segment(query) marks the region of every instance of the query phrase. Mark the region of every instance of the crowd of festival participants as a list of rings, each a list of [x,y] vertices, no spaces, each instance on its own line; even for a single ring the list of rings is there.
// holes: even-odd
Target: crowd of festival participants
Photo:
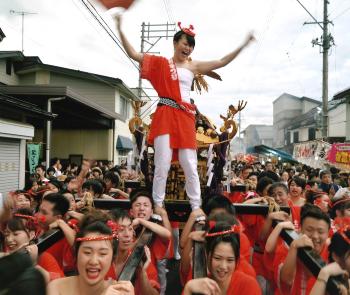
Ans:
[[[57,160],[56,165],[46,170],[43,166],[36,167],[36,173],[29,177],[25,189],[8,193],[1,218],[1,232],[0,289],[7,289],[8,294],[32,294],[163,294],[173,294],[166,282],[166,261],[174,259],[179,261],[179,274],[184,294],[326,294],[326,285],[329,277],[339,275],[349,276],[350,270],[350,176],[346,171],[312,169],[306,166],[277,171],[271,163],[249,165],[245,163],[236,163],[230,187],[232,191],[204,195],[201,209],[193,210],[185,224],[179,227],[169,221],[166,209],[154,206],[151,192],[147,188],[125,189],[123,184],[128,180],[142,181],[136,172],[125,167],[86,162],[81,167],[70,165],[64,171]],[[151,230],[155,237],[149,247],[145,246],[144,257],[137,269],[134,282],[118,281],[119,276],[134,246],[143,227]],[[192,250],[194,241],[203,241],[206,249],[208,278],[192,279]],[[327,264],[315,278],[308,269],[297,257],[298,248],[311,247]],[[276,210],[266,215],[237,215],[231,203],[268,204]],[[60,228],[65,237],[40,254],[36,243],[49,229]],[[130,199],[130,209],[97,210],[92,205],[94,199]],[[278,236],[282,229],[292,229],[300,234],[289,246]],[[29,257],[34,266],[23,270],[25,257]],[[204,224],[204,231],[194,231],[194,224],[199,221]],[[153,222],[153,214],[161,215],[161,224]],[[291,214],[277,210],[281,206],[289,207]],[[243,185],[247,188],[243,193],[234,188]],[[344,283],[343,294],[349,294],[348,286]],[[273,227],[273,220],[280,221]]]

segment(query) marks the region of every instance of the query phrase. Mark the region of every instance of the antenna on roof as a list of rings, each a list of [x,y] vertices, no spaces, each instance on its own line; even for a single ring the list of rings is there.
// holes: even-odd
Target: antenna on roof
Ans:
[[[33,12],[20,11],[10,10],[11,15],[12,14],[21,15],[22,17],[22,53],[24,53],[24,17],[25,15],[38,14]]]

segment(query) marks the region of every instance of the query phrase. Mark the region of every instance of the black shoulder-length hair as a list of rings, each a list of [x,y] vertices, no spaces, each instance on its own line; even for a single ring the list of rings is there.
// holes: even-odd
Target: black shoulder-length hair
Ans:
[[[194,48],[195,46],[195,40],[194,36],[191,36],[185,33],[185,32],[181,30],[179,31],[174,35],[173,40],[173,41],[177,43],[182,37],[184,34],[185,36],[187,41],[190,46]]]

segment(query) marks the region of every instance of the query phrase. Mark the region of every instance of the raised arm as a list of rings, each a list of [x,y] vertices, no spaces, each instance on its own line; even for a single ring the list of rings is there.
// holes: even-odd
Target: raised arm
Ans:
[[[204,74],[208,72],[225,66],[231,62],[239,55],[241,51],[251,43],[255,39],[253,34],[249,33],[246,39],[242,45],[235,50],[218,60],[208,61],[193,61],[193,65],[195,73],[196,72],[202,73]]]
[[[123,47],[130,58],[140,63],[141,63],[143,56],[143,54],[136,51],[132,45],[129,42],[125,36],[121,29],[122,16],[119,14],[115,16],[116,26],[116,28],[120,36],[120,39]]]

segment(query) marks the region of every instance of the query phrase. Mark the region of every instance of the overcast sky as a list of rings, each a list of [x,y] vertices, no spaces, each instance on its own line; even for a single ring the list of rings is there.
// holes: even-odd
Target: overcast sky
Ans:
[[[138,0],[124,15],[123,29],[134,46],[140,49],[140,31],[142,22],[157,24],[180,21],[186,26],[190,24],[194,25],[196,34],[196,46],[191,58],[198,60],[209,60],[219,58],[238,47],[250,30],[254,30],[258,40],[229,65],[217,71],[224,81],[218,82],[208,78],[210,92],[201,96],[194,94],[193,96],[201,112],[206,114],[216,122],[220,122],[219,113],[225,114],[228,104],[236,104],[240,98],[248,101],[248,105],[242,113],[242,125],[243,129],[250,124],[272,124],[272,101],[284,92],[299,96],[305,96],[320,100],[322,95],[322,57],[318,47],[312,47],[311,40],[322,35],[319,25],[302,25],[306,21],[313,21],[296,0],[222,0],[218,1],[200,0]],[[37,55],[45,63],[120,78],[130,87],[138,87],[138,71],[131,63],[107,34],[92,17],[80,0],[0,0],[0,26],[7,36],[0,45],[0,50],[21,50],[21,16],[13,14],[9,10],[32,12],[37,14],[25,16],[24,55]],[[350,0],[331,0],[329,7],[330,20],[334,20],[334,26],[330,25],[330,30],[335,40],[336,47],[332,48],[329,60],[329,97],[350,86],[350,36],[348,32],[350,25]],[[323,10],[323,0],[300,0],[318,20],[322,20]],[[168,57],[172,56],[172,44],[170,40],[163,39],[152,49]],[[114,23],[109,13],[99,10],[106,21],[114,31]]]

